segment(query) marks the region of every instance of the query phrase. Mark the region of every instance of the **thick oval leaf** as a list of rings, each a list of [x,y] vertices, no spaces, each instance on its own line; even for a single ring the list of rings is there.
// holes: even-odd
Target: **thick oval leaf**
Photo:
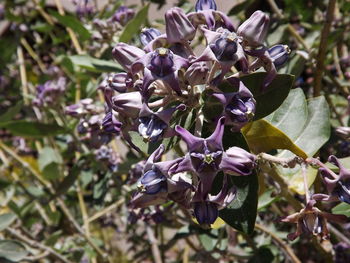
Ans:
[[[23,102],[21,101],[20,100],[17,104],[9,108],[5,113],[0,115],[0,123],[5,122],[11,121],[16,114],[19,113],[23,105]]]
[[[240,77],[243,82],[253,94],[255,99],[257,103],[256,107],[255,120],[260,119],[270,114],[278,108],[283,102],[286,99],[293,84],[294,78],[292,75],[286,74],[278,74],[268,88],[263,93],[261,90],[262,84],[267,74],[266,72],[257,72],[244,76]]]
[[[261,120],[255,121],[248,124],[241,130],[248,144],[251,151],[255,153],[268,152],[272,150],[282,149],[286,149],[290,151],[303,158],[307,158],[307,154],[290,140],[290,138],[280,130],[270,124],[265,120]]]
[[[248,176],[240,176],[238,177],[232,176],[231,179],[233,183],[237,188],[236,198],[232,202],[228,207],[224,209],[219,211],[219,215],[227,224],[236,229],[243,232],[248,234],[252,234],[254,230],[255,222],[257,213],[258,197],[258,180],[257,175],[254,173]]]
[[[11,225],[14,220],[16,219],[16,215],[12,213],[8,213],[0,215],[0,231],[4,230],[6,228],[10,225]]]
[[[1,263],[1,258],[15,262],[19,262],[25,258],[28,254],[28,253],[25,248],[20,242],[9,240],[1,240],[0,243],[0,261]]]
[[[76,33],[79,35],[81,41],[83,41],[87,40],[91,37],[91,33],[86,29],[78,19],[73,16],[66,14],[63,16],[58,13],[58,12],[51,10],[49,10],[49,13],[58,20],[59,23],[66,27],[70,28]]]
[[[21,136],[26,137],[32,137],[53,136],[59,134],[65,133],[66,129],[56,124],[48,124],[36,122],[22,121],[11,121],[13,122],[0,123],[0,127],[8,129],[13,135]]]
[[[280,107],[275,111],[271,114],[265,117],[268,122],[286,134],[292,141],[297,139],[298,135],[302,132],[307,120],[308,112],[306,99],[303,91],[299,88],[290,91],[289,95]]]
[[[149,7],[149,4],[147,4],[137,13],[133,19],[129,21],[129,23],[125,26],[124,30],[120,36],[119,41],[122,42],[126,43],[130,41],[135,35],[136,34],[140,31],[141,27],[145,22],[146,21]]]
[[[103,60],[94,58],[88,55],[74,55],[68,57],[74,65],[85,69],[94,72],[121,72],[123,69],[116,63],[112,61]]]

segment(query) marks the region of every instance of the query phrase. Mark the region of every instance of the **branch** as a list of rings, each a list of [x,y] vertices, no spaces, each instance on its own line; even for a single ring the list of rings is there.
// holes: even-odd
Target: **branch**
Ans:
[[[317,57],[316,70],[314,74],[314,97],[319,96],[322,88],[322,83],[323,73],[325,68],[324,63],[326,56],[327,51],[328,39],[335,13],[336,0],[329,0],[326,16],[326,20],[323,27],[321,34],[321,38]]]
[[[16,231],[15,229],[9,227],[5,229],[9,234],[20,240],[30,246],[36,248],[41,249],[52,255],[59,260],[65,263],[72,263],[71,261],[67,259],[63,256],[51,248],[36,241],[28,238],[22,234]]]

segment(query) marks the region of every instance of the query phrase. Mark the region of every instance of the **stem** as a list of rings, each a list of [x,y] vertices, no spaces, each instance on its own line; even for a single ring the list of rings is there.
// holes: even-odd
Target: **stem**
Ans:
[[[204,115],[202,109],[204,108],[200,107],[202,108],[199,108],[197,115],[196,121],[195,123],[195,127],[194,136],[201,137],[203,125],[204,119]]]
[[[59,260],[65,263],[72,263],[71,261],[67,259],[63,256],[57,252],[55,250],[36,241],[28,238],[22,234],[16,231],[15,229],[9,227],[5,229],[7,230],[6,231],[13,236],[30,246],[36,248],[41,249],[45,251],[53,256]]]
[[[281,165],[285,167],[289,167],[291,168],[295,167],[296,164],[300,164],[304,162],[304,161],[301,157],[297,156],[295,156],[288,158],[284,158],[278,157],[265,153],[259,153],[257,157],[262,160],[272,163],[280,164]]]
[[[25,38],[21,38],[20,41],[23,46],[29,54],[37,63],[41,71],[44,73],[46,72],[45,66],[43,62],[42,62],[40,58],[35,52],[29,44]]]
[[[146,230],[148,238],[151,244],[151,246],[153,257],[155,263],[162,263],[161,256],[157,242],[157,241],[154,234],[153,230],[150,226],[146,224]]]
[[[18,46],[17,49],[18,63],[19,65],[22,90],[23,99],[25,104],[27,105],[29,104],[28,95],[29,95],[28,88],[27,76],[26,71],[24,58],[23,51],[21,46]]]
[[[88,222],[90,223],[94,221],[103,216],[111,211],[116,209],[124,203],[125,203],[125,199],[123,198],[120,199],[120,200],[98,212],[94,215],[92,217],[88,218]]]
[[[66,27],[66,31],[67,31],[72,41],[73,45],[76,50],[77,53],[79,54],[83,54],[83,52],[76,35],[75,35],[74,31],[70,28]],[[55,3],[57,8],[60,15],[63,16],[65,15],[65,13],[64,9],[60,0],[55,0]]]
[[[314,74],[314,97],[319,96],[322,88],[322,83],[323,73],[325,68],[324,63],[326,56],[327,51],[328,39],[335,13],[336,0],[329,0],[326,16],[326,20],[323,27],[321,34],[321,38],[317,57],[316,70]]]
[[[318,159],[316,158],[311,157],[307,159],[306,162],[311,165],[318,166],[327,170],[328,173],[335,179],[339,178],[338,177],[333,171],[324,164]]]
[[[306,167],[305,163],[302,163],[301,166],[303,179],[304,187],[305,194],[306,204],[310,201],[310,194],[308,188],[308,184],[306,171]]]
[[[51,195],[55,197],[57,202],[63,213],[70,222],[75,228],[79,234],[83,236],[84,238],[89,244],[102,258],[106,257],[105,253],[97,246],[95,244],[92,240],[84,231],[76,221],[72,215],[62,199],[57,195],[53,187],[50,182],[48,182],[43,178],[42,178],[41,174],[34,169],[31,165],[18,155],[15,152],[0,141],[0,148],[1,148],[16,160],[34,176],[40,183],[43,186],[49,191]]]
[[[286,254],[290,259],[293,263],[302,263],[294,253],[293,251],[285,242],[272,232],[263,226],[257,223],[255,224],[255,228],[271,236],[272,239],[284,250]]]

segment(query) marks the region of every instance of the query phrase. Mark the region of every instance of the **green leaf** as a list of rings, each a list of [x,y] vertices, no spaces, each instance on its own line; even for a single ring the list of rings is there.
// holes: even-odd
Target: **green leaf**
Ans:
[[[332,209],[332,213],[335,214],[340,214],[344,215],[348,217],[350,217],[350,205],[346,203],[343,202],[339,204]]]
[[[74,55],[68,57],[74,65],[85,69],[94,72],[99,72],[97,73],[104,72],[121,72],[123,69],[116,63],[112,61],[103,60],[94,58],[88,55]]]
[[[294,78],[292,75],[286,74],[278,74],[269,86],[263,93],[261,90],[262,84],[267,75],[267,72],[257,72],[241,77],[241,79],[248,89],[252,92],[257,103],[256,106],[255,120],[260,119],[270,114],[280,107],[284,100],[286,99],[293,84]]]
[[[25,258],[28,254],[28,253],[25,248],[20,242],[9,240],[0,240],[0,260],[1,258],[15,262],[19,262]]]
[[[12,224],[15,219],[16,219],[16,215],[12,213],[4,213],[6,214],[1,214],[0,217],[0,231],[4,230],[5,229]]]
[[[274,191],[274,189],[268,189],[270,190],[266,190],[260,197],[259,195],[258,205],[258,209],[259,211],[264,209],[264,208],[269,206],[271,204],[279,199],[279,197],[277,196],[272,196],[272,194]]]
[[[299,147],[309,156],[313,156],[328,140],[330,136],[330,121],[328,104],[323,96],[312,98],[306,102],[304,92],[300,89],[296,89],[291,91],[290,94],[280,108],[270,115],[265,118],[271,124],[282,131]],[[288,155],[285,151],[279,155],[284,157]]]
[[[0,123],[0,127],[8,129],[13,135],[27,137],[33,137],[52,136],[64,133],[66,132],[66,129],[56,124],[48,124],[36,122],[23,121],[21,120],[19,121],[13,121],[2,123]]]
[[[148,11],[149,7],[149,4],[147,4],[137,13],[133,19],[131,19],[125,27],[123,32],[121,34],[119,40],[121,42],[127,43],[128,42],[140,31],[142,25],[146,22],[147,18]]]
[[[289,137],[280,130],[270,124],[266,120],[262,119],[261,120],[255,121],[248,124],[241,130],[244,136],[251,151],[255,153],[268,152],[272,150],[281,149],[285,149],[289,150],[299,156],[303,158],[307,158],[307,154],[301,149],[293,143]]]
[[[248,176],[230,177],[237,189],[236,197],[228,207],[224,209],[219,211],[219,216],[229,225],[234,228],[247,234],[252,234],[254,230],[255,222],[257,213],[258,195],[258,180],[257,175],[254,173]]]
[[[23,105],[23,103],[24,102],[20,101],[16,103],[17,104],[11,107],[4,113],[0,115],[0,123],[5,122],[11,121],[14,117],[16,115],[19,113]]]
[[[59,23],[66,27],[70,28],[76,33],[79,35],[81,41],[84,41],[90,39],[91,35],[91,34],[82,24],[78,19],[73,16],[66,14],[63,16],[58,13],[58,12],[51,10],[49,10],[49,13],[58,20]]]
[[[52,148],[50,147],[45,147],[40,150],[39,155],[38,161],[39,169],[42,171],[48,165],[52,163],[56,163],[60,164],[63,163],[63,160],[59,153]]]

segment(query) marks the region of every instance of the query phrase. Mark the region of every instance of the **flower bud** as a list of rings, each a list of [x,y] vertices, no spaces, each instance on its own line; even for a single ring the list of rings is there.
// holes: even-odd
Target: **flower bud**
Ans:
[[[195,34],[195,29],[187,17],[183,10],[177,7],[172,8],[166,12],[165,16],[166,26],[166,33],[169,43],[174,43],[192,40],[194,38]]]
[[[113,48],[112,53],[114,58],[125,70],[129,70],[132,64],[146,53],[142,50],[138,48],[121,42],[122,43],[119,43]]]
[[[135,11],[134,10],[129,8],[125,6],[121,6],[114,14],[112,18],[112,20],[117,22],[123,26],[125,26],[129,20],[130,20],[134,17],[135,13]]]
[[[141,30],[140,39],[141,43],[145,46],[148,44],[157,37],[161,35],[161,32],[158,30],[154,28],[144,28]]]
[[[121,129],[122,123],[117,120],[112,111],[109,111],[105,116],[102,122],[102,128],[105,132],[119,134]]]
[[[291,51],[287,45],[276,45],[268,49],[268,52],[276,68],[283,66],[287,61],[289,57],[289,55]]]
[[[160,77],[163,77],[170,74],[174,72],[174,67],[173,53],[168,49],[163,48],[159,48],[154,51],[148,64],[147,67],[150,71]]]
[[[214,43],[210,44],[210,47],[212,51],[216,57],[219,61],[231,61],[235,60],[235,56],[238,49],[238,45],[236,41],[237,39],[235,34],[234,33],[230,33],[225,36],[218,38]]]
[[[217,205],[211,202],[197,202],[195,203],[194,204],[194,214],[199,224],[204,224],[209,225],[214,223],[218,216],[218,209]]]
[[[251,15],[249,19],[247,19],[244,23],[240,25],[237,31],[237,34],[243,38],[247,44],[253,47],[256,47],[262,45],[266,37],[268,31],[269,23],[269,16],[263,12],[259,10],[258,10]]]
[[[126,73],[115,73],[117,74],[112,73],[106,78],[109,87],[118,92],[123,93],[127,91],[127,89],[132,87],[133,85],[133,81],[131,77]]]
[[[114,110],[121,114],[123,114],[128,117],[135,118],[137,117],[139,113],[142,106],[142,98],[140,93],[138,92],[128,92],[130,93],[125,93],[117,95],[112,98],[112,106]]]
[[[233,175],[247,175],[251,174],[251,173],[254,168],[256,164],[256,157],[250,153],[243,149],[238,147],[232,147],[225,151],[224,157],[222,160],[221,167],[224,171],[225,173]]]
[[[247,123],[253,119],[255,112],[255,108],[256,103],[253,97],[241,97],[239,93],[237,93],[231,100],[229,104],[226,106],[225,111],[227,115],[233,123],[234,126],[238,126],[235,128],[239,129]]]
[[[207,62],[195,62],[188,68],[185,74],[185,77],[188,81],[191,86],[200,85],[205,84],[208,74],[209,69],[206,63]]]
[[[154,170],[149,170],[141,177],[138,183],[138,187],[142,193],[151,194],[156,194],[160,192],[161,191],[166,191],[167,189],[167,185],[166,178],[160,171]]]
[[[197,0],[195,7],[196,12],[204,10],[217,10],[217,8],[215,0]]]

